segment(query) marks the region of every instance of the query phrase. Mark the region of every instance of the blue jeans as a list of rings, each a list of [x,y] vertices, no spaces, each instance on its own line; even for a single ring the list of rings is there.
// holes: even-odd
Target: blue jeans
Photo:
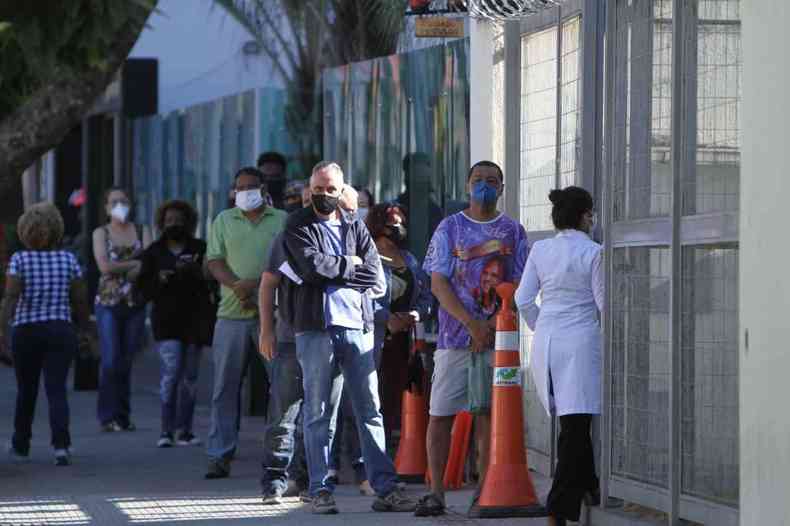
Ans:
[[[212,349],[214,368],[214,379],[211,409],[211,425],[206,446],[209,458],[216,460],[232,458],[237,448],[241,407],[240,406],[240,390],[252,355],[259,356],[257,352],[259,327],[257,319],[244,319],[238,320],[221,318],[216,321]]]
[[[64,449],[72,445],[69,430],[69,410],[67,398],[66,381],[70,365],[77,351],[78,343],[74,327],[66,321],[50,321],[23,325],[13,328],[11,335],[11,343],[18,389],[12,443],[17,452],[25,453],[29,451],[32,434],[32,426],[42,370],[44,375],[44,385],[49,404],[49,417],[51,432],[51,444],[56,449]]]
[[[95,311],[101,358],[98,403],[98,420],[102,425],[114,421],[124,426],[130,423],[131,371],[134,356],[142,348],[145,326],[145,309],[141,307],[128,307],[125,303],[110,307],[97,305]]]
[[[360,442],[356,426],[356,420],[350,398],[348,386],[344,384],[338,413],[336,429],[333,438],[329,464],[329,468],[338,471],[341,467],[341,457],[344,448],[348,455],[358,483],[366,479],[364,461],[362,457]],[[364,335],[367,345],[372,345],[376,369],[379,369],[381,362],[381,354],[383,347],[386,330],[386,325],[375,324],[375,332],[369,332]]]
[[[156,343],[161,360],[160,393],[162,407],[161,418],[161,424],[162,432],[173,433],[177,430],[191,433],[197,392],[197,382],[202,350],[199,345],[187,344],[178,340],[163,340]]]
[[[305,446],[310,482],[310,494],[314,496],[320,491],[334,492],[334,485],[327,480],[329,453],[331,449],[331,430],[335,424],[344,379],[348,380],[349,393],[356,420],[367,477],[378,496],[385,496],[395,489],[397,480],[394,466],[386,451],[383,421],[380,411],[377,374],[372,350],[362,331],[330,326],[329,330],[304,332],[296,335],[297,356],[302,367],[305,398],[303,407]]]
[[[302,370],[296,357],[295,343],[278,343],[275,356],[271,364],[271,383],[267,417],[267,423],[264,438],[265,449],[262,463],[263,471],[261,482],[264,493],[285,491],[289,477],[301,487],[306,488],[308,483],[304,454],[304,442],[302,433],[298,432],[297,425],[304,398]]]

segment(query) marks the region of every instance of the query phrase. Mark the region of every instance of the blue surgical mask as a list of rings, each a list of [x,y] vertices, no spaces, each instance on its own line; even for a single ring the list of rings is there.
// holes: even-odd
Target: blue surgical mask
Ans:
[[[477,181],[472,188],[471,199],[485,205],[492,205],[496,204],[498,197],[496,188],[488,184],[484,181]]]

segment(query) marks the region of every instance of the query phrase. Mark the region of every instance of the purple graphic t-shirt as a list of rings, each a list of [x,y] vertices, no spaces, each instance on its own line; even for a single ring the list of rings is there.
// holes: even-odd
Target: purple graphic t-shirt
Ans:
[[[475,221],[461,212],[444,218],[433,235],[423,266],[427,273],[436,272],[448,277],[455,293],[468,312],[476,319],[488,319],[495,315],[499,306],[499,300],[494,288],[502,282],[511,282],[518,286],[526,261],[529,249],[526,232],[518,222],[502,214],[494,220],[487,222]],[[471,346],[470,335],[463,325],[446,311],[439,308],[439,322],[438,349],[465,349]]]

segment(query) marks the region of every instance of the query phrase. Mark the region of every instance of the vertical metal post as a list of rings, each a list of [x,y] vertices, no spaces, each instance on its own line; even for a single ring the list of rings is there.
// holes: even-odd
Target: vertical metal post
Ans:
[[[681,407],[680,403],[681,385],[680,343],[681,333],[681,284],[682,259],[680,229],[682,198],[683,146],[685,142],[685,134],[682,125],[685,117],[684,104],[684,84],[686,80],[684,72],[684,30],[685,0],[673,0],[672,65],[672,114],[671,118],[672,178],[671,217],[672,221],[670,254],[671,258],[670,301],[670,388],[669,399],[670,403],[669,434],[669,475],[668,486],[670,501],[668,513],[670,526],[680,525],[679,501],[681,478],[681,461],[680,454],[681,432]]]
[[[611,176],[613,165],[615,76],[616,32],[616,0],[601,1],[599,9],[604,11],[605,23],[605,98],[606,96],[603,168],[601,172],[601,190],[605,272],[605,307],[602,315],[603,333],[602,393],[603,409],[601,417],[601,445],[600,476],[602,507],[607,502],[609,495],[609,482],[611,474],[611,435],[612,431],[611,416],[612,391],[611,387],[612,351],[611,343],[612,331],[611,296],[613,262],[613,247],[611,234],[613,214],[613,201],[612,197],[613,182]]]
[[[520,200],[521,136],[521,39],[520,22],[516,20],[505,22],[504,40],[504,125],[506,188],[506,196],[505,211],[512,217],[518,218],[520,214]]]

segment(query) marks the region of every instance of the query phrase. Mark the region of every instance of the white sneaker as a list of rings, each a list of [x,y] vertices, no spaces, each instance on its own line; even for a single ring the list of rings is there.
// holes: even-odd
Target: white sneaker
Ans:
[[[202,442],[200,439],[190,432],[181,432],[178,436],[176,443],[179,446],[198,446],[202,444]]]
[[[30,461],[29,454],[24,454],[20,452],[14,447],[12,443],[9,442],[7,445],[7,453],[14,463],[26,463]]]
[[[162,448],[168,448],[173,447],[173,437],[171,433],[162,433],[157,443],[157,447]]]
[[[55,466],[66,466],[71,465],[71,455],[68,449],[55,449]]]

